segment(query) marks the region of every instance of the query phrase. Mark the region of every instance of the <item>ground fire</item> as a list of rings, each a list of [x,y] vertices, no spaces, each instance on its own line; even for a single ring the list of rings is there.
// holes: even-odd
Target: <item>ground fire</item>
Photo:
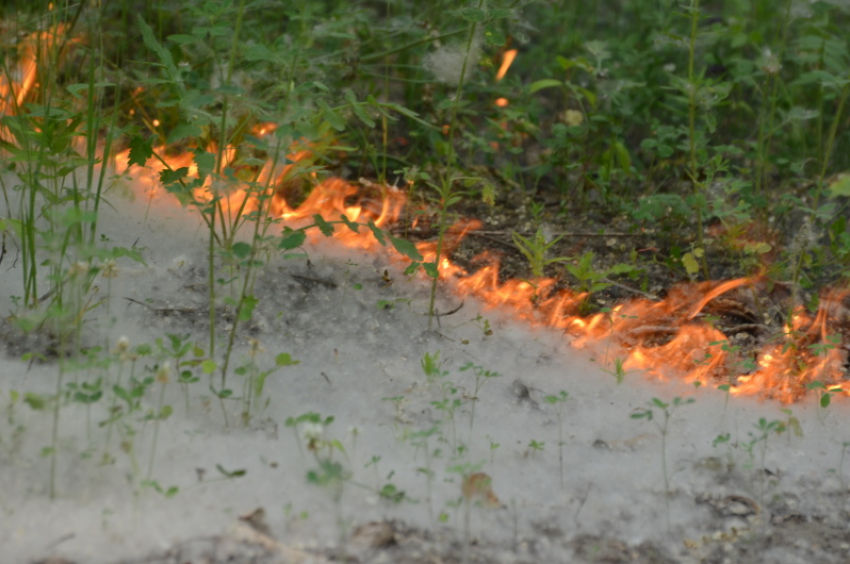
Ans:
[[[850,292],[823,291],[816,313],[810,313],[800,304],[791,304],[788,315],[792,322],[775,332],[754,314],[759,313],[761,295],[782,291],[782,286],[760,277],[682,284],[670,288],[664,300],[633,299],[592,315],[580,315],[588,295],[568,289],[559,278],[502,280],[497,256],[485,254],[472,261],[480,267],[471,272],[451,260],[452,251],[461,245],[466,235],[481,225],[473,218],[462,220],[449,230],[439,257],[433,240],[416,243],[425,263],[436,263],[443,282],[463,296],[474,296],[489,305],[511,311],[518,320],[564,332],[575,346],[590,349],[597,358],[621,371],[642,370],[659,378],[682,378],[688,382],[719,386],[734,394],[756,395],[786,402],[796,402],[813,389],[822,394],[849,394],[847,337],[850,326]],[[328,221],[344,220],[391,230],[405,226],[407,198],[406,190],[362,180],[355,184],[339,178],[316,179],[314,172],[302,173],[299,164],[309,161],[313,153],[309,145],[287,148],[291,152],[282,164],[267,160],[264,165],[235,165],[236,148],[222,150],[219,181],[209,175],[194,188],[194,202],[218,201],[222,214],[245,214],[258,210],[258,193],[272,202],[264,209],[286,225],[319,214]],[[61,28],[24,38],[15,61],[6,65],[16,70],[0,80],[0,114],[13,115],[32,95],[38,84],[38,61],[40,56],[60,56]],[[182,150],[159,146],[143,166],[129,166],[130,152],[125,150],[113,157],[117,173],[127,174],[145,198],[164,192],[160,182],[162,172],[183,170],[185,178],[198,178],[195,147]],[[733,335],[716,328],[715,320],[724,314],[739,318],[741,323],[730,331],[758,335],[766,344],[754,355],[733,344]],[[335,235],[343,245],[366,250],[378,247],[371,230],[363,226],[358,233],[351,229],[337,229]],[[251,132],[260,139],[274,133],[275,124],[257,124]],[[498,79],[502,79],[517,51],[506,51]],[[294,190],[304,195],[296,205],[290,202]],[[199,148],[212,155],[218,152],[214,145]]]

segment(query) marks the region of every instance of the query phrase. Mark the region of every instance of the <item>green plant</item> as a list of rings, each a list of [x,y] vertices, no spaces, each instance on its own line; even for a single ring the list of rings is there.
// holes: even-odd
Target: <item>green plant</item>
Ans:
[[[544,450],[545,442],[541,442],[534,439],[532,439],[527,446],[531,449],[532,456],[539,452],[541,452]]]
[[[831,404],[831,399],[833,394],[842,392],[841,386],[828,386],[820,381],[815,381],[807,384],[806,389],[810,391],[814,391],[816,396],[818,407],[817,413],[819,421],[824,424],[829,412],[829,408]]]
[[[409,437],[412,446],[416,448],[417,452],[423,451],[425,459],[425,465],[417,468],[416,473],[426,476],[426,489],[429,517],[430,522],[434,523],[433,514],[433,482],[435,474],[432,466],[434,458],[439,458],[442,454],[440,449],[431,450],[430,443],[431,437],[438,433],[439,428],[435,425],[425,430],[412,433]]]
[[[603,270],[596,270],[593,264],[594,256],[593,251],[587,251],[576,261],[565,265],[568,272],[579,281],[578,291],[587,294],[582,302],[580,313],[587,313],[590,304],[589,299],[591,295],[604,289],[612,284],[607,277],[611,275],[627,274],[631,276],[640,272],[637,267],[626,264],[618,264]]]
[[[556,395],[546,395],[543,401],[553,406],[558,420],[558,437],[559,459],[559,467],[560,483],[563,488],[564,482],[563,447],[564,446],[563,433],[562,406],[569,399],[569,395],[566,391],[562,390]]]
[[[670,421],[675,413],[680,407],[691,404],[696,401],[692,398],[684,399],[680,397],[676,397],[667,403],[657,398],[653,398],[649,403],[647,408],[640,409],[631,414],[631,419],[643,419],[647,421],[652,421],[661,434],[661,455],[662,471],[665,493],[665,503],[668,532],[670,529],[670,510],[669,506],[670,486],[667,464],[667,441]],[[659,421],[655,416],[656,410],[663,414],[663,420]]]
[[[544,275],[544,268],[550,264],[563,263],[571,259],[567,257],[546,258],[547,251],[559,241],[563,236],[555,237],[548,241],[542,230],[539,227],[532,238],[527,238],[512,230],[511,234],[514,244],[528,261],[531,267],[532,277],[541,279]]]
[[[759,446],[759,465],[755,474],[759,476],[758,485],[758,495],[759,499],[764,499],[764,489],[766,476],[765,459],[768,446],[768,439],[771,434],[780,434],[788,430],[784,422],[779,420],[769,421],[765,418],[759,418],[758,422],[753,426],[758,433],[748,432],[750,440],[742,445],[749,455],[750,461],[750,466],[753,467],[755,460],[755,449]]]
[[[490,379],[499,377],[502,375],[497,372],[487,370],[480,366],[474,365],[471,361],[459,369],[461,372],[469,370],[472,370],[475,376],[475,383],[472,397],[468,400],[472,402],[472,406],[470,418],[470,434],[471,434],[474,422],[476,404],[478,400],[478,394],[484,383]]]

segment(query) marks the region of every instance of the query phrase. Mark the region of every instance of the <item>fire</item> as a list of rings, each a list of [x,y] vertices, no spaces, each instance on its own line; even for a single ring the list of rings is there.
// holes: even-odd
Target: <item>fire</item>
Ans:
[[[40,80],[46,77],[39,77],[39,69],[48,69],[56,66],[65,53],[62,42],[66,32],[66,26],[61,23],[49,30],[31,33],[19,41],[16,60],[6,60],[5,67],[9,73],[0,73],[0,117],[18,114],[21,107],[37,93]],[[0,130],[0,139],[9,140],[8,132],[5,127]]]
[[[731,394],[756,395],[791,402],[801,399],[813,385],[831,394],[850,395],[850,384],[847,380],[848,350],[844,336],[850,333],[850,292],[825,292],[815,315],[797,307],[789,325],[753,358],[745,358],[732,343],[737,335],[726,335],[712,324],[712,315],[723,312],[732,295],[748,296],[766,291],[767,281],[756,277],[717,282],[685,283],[672,287],[664,300],[634,299],[592,316],[581,314],[589,295],[569,289],[557,278],[501,280],[498,258],[486,253],[472,260],[472,272],[448,259],[469,232],[481,227],[477,220],[461,220],[447,231],[440,252],[439,277],[463,296],[476,296],[489,306],[502,308],[531,324],[562,331],[576,347],[590,349],[626,370],[641,370],[658,378],[677,377],[707,385],[729,385]],[[257,164],[256,158],[241,164],[236,147],[223,148],[219,167],[227,181],[209,173],[201,181],[194,151],[157,147],[144,166],[129,166],[129,150],[114,157],[116,171],[131,174],[135,185],[153,197],[162,192],[160,174],[181,171],[194,187],[192,197],[199,206],[214,200],[231,219],[259,209],[260,196],[272,198],[269,213],[285,222],[298,222],[318,215],[331,222],[344,217],[350,226],[336,230],[334,236],[347,246],[368,250],[377,244],[370,229],[353,225],[370,223],[391,231],[404,215],[407,202],[406,191],[361,179],[357,185],[338,178],[317,179],[314,172],[304,173],[313,160],[314,148],[300,143],[293,145],[285,162]],[[52,31],[32,34],[21,42],[13,76],[0,78],[0,114],[13,115],[34,94],[38,80],[38,68],[44,53],[53,53],[64,30],[61,26]],[[427,241],[416,244],[424,262],[434,262],[438,252],[437,242]],[[501,81],[516,56],[516,50],[506,51],[496,79]],[[275,124],[256,124],[251,131],[258,138],[275,132]],[[219,153],[214,145],[200,148],[214,155]],[[158,119],[149,122],[158,127]]]
[[[511,49],[506,51],[503,55],[502,63],[498,71],[496,76],[496,80],[499,81],[503,79],[516,57],[517,53],[517,49]]]

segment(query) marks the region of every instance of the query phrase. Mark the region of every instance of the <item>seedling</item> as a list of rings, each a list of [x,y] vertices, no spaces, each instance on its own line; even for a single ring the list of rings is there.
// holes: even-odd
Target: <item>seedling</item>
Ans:
[[[829,408],[831,404],[831,398],[833,394],[842,392],[841,386],[828,386],[820,381],[817,381],[806,384],[806,389],[815,392],[818,404],[817,414],[818,418],[822,425],[825,424],[826,419],[829,414]]]
[[[562,407],[569,397],[569,395],[566,391],[562,390],[558,395],[549,395],[544,397],[544,402],[545,402],[553,406],[558,420],[558,437],[559,459],[559,470],[561,487],[563,487],[564,483],[563,448],[564,444],[563,437]]]
[[[533,439],[529,442],[528,446],[531,450],[532,457],[538,452],[542,452],[544,450],[545,442],[541,442]]]
[[[662,473],[664,483],[665,497],[665,503],[668,531],[670,531],[670,510],[669,506],[670,486],[667,465],[667,452],[666,447],[670,421],[676,410],[681,407],[696,402],[693,398],[683,399],[679,397],[675,397],[671,402],[665,402],[657,398],[653,398],[649,403],[647,408],[637,410],[631,414],[631,418],[636,419],[642,419],[653,422],[661,434],[661,451]],[[663,421],[659,421],[655,416],[655,410],[659,410],[664,416]]]
[[[462,372],[471,369],[475,375],[475,384],[473,394],[471,398],[469,398],[472,403],[470,422],[470,441],[475,415],[475,409],[478,399],[478,394],[482,386],[487,380],[502,376],[498,372],[486,370],[483,367],[474,365],[471,361],[459,369]]]
[[[758,496],[760,500],[764,500],[764,482],[766,474],[765,464],[765,460],[769,436],[773,433],[780,434],[788,430],[784,422],[779,420],[769,421],[765,418],[760,418],[754,426],[758,433],[749,432],[750,440],[743,445],[750,458],[750,465],[752,468],[755,457],[754,451],[756,447],[760,445],[759,456],[759,468],[755,470],[759,478]]]

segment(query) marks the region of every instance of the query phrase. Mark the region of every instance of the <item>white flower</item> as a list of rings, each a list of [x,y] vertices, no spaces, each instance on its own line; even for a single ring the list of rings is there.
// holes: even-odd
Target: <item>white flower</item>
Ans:
[[[130,343],[129,339],[126,335],[122,335],[118,340],[115,348],[115,352],[119,353],[123,353],[127,351],[130,347]]]
[[[309,443],[320,440],[322,436],[324,428],[321,424],[315,423],[305,423],[302,428],[301,434],[304,439]]]

